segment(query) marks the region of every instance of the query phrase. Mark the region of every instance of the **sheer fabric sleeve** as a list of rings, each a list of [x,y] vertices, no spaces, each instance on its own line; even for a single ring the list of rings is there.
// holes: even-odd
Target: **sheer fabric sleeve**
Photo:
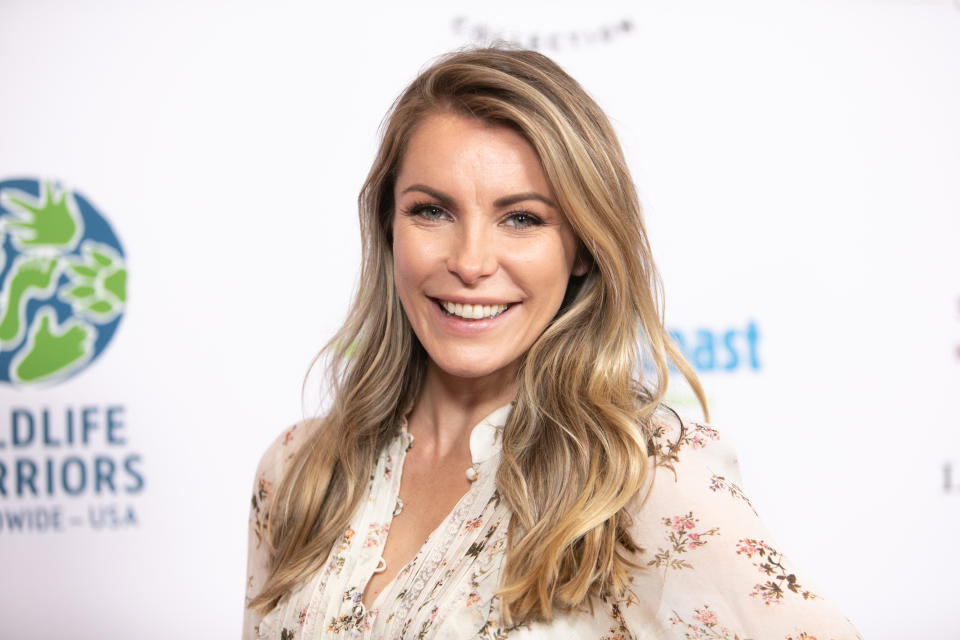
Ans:
[[[252,492],[248,530],[248,547],[244,612],[242,634],[243,640],[251,640],[257,638],[257,628],[262,617],[247,606],[263,587],[270,572],[270,549],[267,537],[267,527],[270,507],[275,489],[282,476],[286,464],[295,451],[297,445],[305,439],[308,428],[306,424],[298,424],[285,431],[271,444],[263,455],[256,470]]]
[[[712,426],[690,424],[661,427],[652,440],[657,462],[650,491],[634,508],[633,538],[641,548],[636,556],[641,568],[635,571],[632,590],[612,605],[610,634],[606,638],[626,637],[800,640],[863,640],[852,625],[824,596],[805,574],[795,568],[762,524],[742,487],[735,453]]]

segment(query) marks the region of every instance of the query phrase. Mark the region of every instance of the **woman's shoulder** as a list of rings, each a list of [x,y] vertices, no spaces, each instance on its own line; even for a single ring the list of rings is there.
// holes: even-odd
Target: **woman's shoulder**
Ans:
[[[265,533],[268,513],[268,504],[287,467],[298,451],[309,442],[319,428],[320,419],[305,419],[290,426],[276,436],[261,456],[256,469],[251,506],[251,522],[252,532],[259,541]]]
[[[313,418],[300,421],[286,428],[277,435],[262,454],[257,466],[256,475],[258,484],[274,485],[281,479],[287,466],[301,448],[310,441],[318,429],[321,419]]]
[[[722,429],[667,413],[656,416],[650,425],[648,446],[651,465],[648,488],[629,508],[632,524],[630,534],[639,548],[637,562],[644,569],[635,575],[636,585],[656,584],[655,591],[660,594],[658,617],[664,625],[689,637],[729,637],[802,638],[806,637],[859,638],[858,633],[811,581],[792,564],[760,519],[743,489],[736,452]],[[709,635],[724,628],[730,635]]]
[[[739,464],[735,449],[729,438],[713,425],[693,420],[684,419],[670,411],[656,414],[650,425],[648,444],[651,468],[647,490],[639,496],[633,510],[639,525],[648,530],[661,528],[668,519],[673,524],[675,518],[699,518],[698,514],[727,521],[756,518],[756,512],[743,489]]]
[[[735,449],[727,433],[708,423],[683,418],[671,410],[661,410],[654,415],[649,428],[648,452],[651,456],[656,469],[668,472],[673,475],[673,480],[678,483],[683,480],[682,476],[696,475],[709,470],[712,477],[717,475],[720,479],[740,483],[739,465]]]
[[[300,448],[310,441],[319,424],[319,420],[304,420],[285,429],[275,437],[261,457],[256,470],[250,505],[248,540],[246,599],[247,604],[260,593],[271,570],[271,546],[268,537],[268,525],[271,501],[287,466]],[[244,638],[256,638],[260,616],[248,607],[244,608]]]

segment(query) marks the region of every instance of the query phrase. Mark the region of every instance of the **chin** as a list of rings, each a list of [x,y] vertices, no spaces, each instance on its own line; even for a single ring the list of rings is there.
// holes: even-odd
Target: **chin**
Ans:
[[[450,376],[466,379],[477,379],[504,373],[510,368],[510,362],[491,361],[487,358],[484,363],[475,357],[434,357],[428,353],[430,359],[439,370]]]
[[[485,367],[468,366],[460,364],[452,364],[436,363],[437,367],[446,374],[454,377],[466,379],[479,379],[500,372],[503,367],[497,367],[493,368]]]

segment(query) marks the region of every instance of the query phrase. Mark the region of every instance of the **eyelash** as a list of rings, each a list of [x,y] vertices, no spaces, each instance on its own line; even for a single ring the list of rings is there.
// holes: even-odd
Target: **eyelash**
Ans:
[[[431,220],[438,219],[424,215],[426,210],[435,210],[439,212],[447,213],[441,206],[428,202],[415,202],[408,207],[405,211],[405,215],[412,216],[419,216]],[[528,218],[528,222],[525,224],[512,225],[518,228],[523,229],[531,227],[541,226],[545,223],[539,217],[528,211],[521,210],[519,211],[513,211],[507,214],[508,218],[513,219],[520,217]]]
[[[406,209],[405,214],[410,216],[428,217],[424,215],[425,210],[433,209],[441,212],[445,212],[444,208],[429,202],[415,202]],[[429,218],[433,220],[437,218]]]

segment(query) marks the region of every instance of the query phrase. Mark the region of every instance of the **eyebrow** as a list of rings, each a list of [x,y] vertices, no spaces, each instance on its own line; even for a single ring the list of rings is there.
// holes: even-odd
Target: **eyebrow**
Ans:
[[[534,200],[542,202],[550,207],[557,208],[556,204],[552,200],[534,192],[528,192],[504,197],[497,199],[494,203],[494,207],[505,207],[525,201],[530,200]]]
[[[498,208],[507,207],[520,202],[531,200],[539,201],[553,208],[557,208],[557,205],[550,199],[535,192],[526,192],[502,197],[494,201],[493,205]],[[414,191],[418,191],[426,194],[437,200],[442,206],[451,207],[454,203],[454,199],[447,194],[422,184],[415,184],[408,187],[401,192],[403,194]]]

